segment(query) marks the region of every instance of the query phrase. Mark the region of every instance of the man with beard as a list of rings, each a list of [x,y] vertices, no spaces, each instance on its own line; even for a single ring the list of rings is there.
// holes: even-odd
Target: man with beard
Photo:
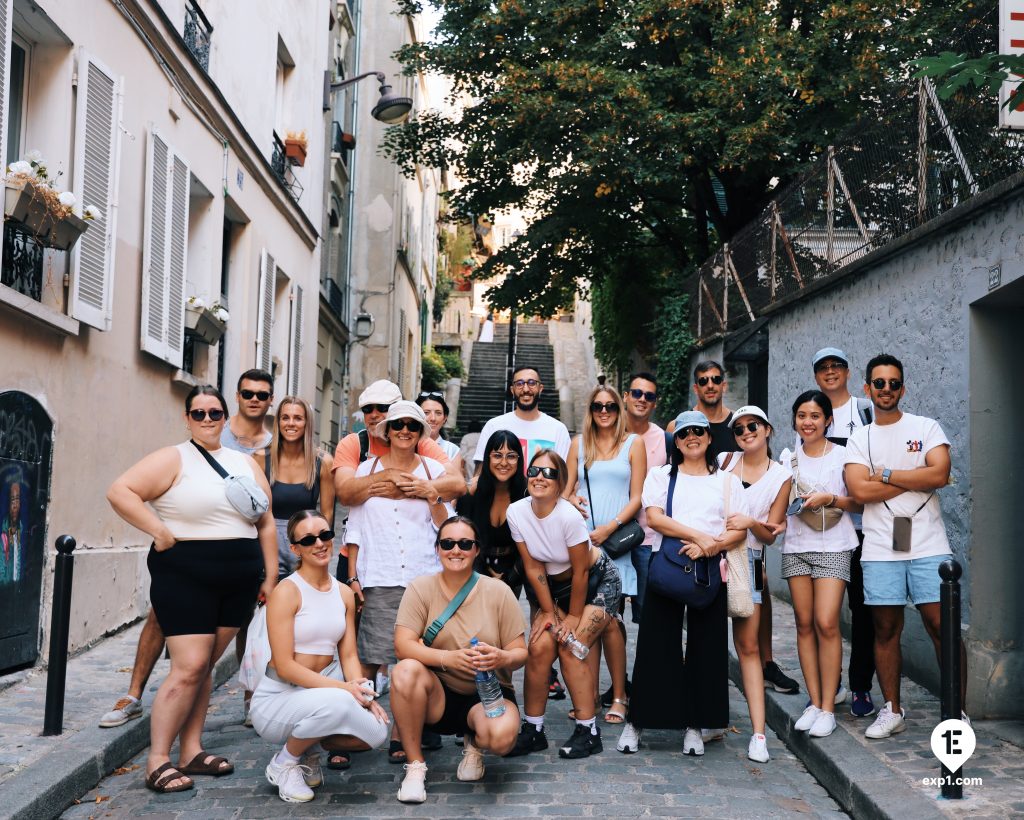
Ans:
[[[862,562],[865,602],[872,610],[875,631],[874,654],[879,684],[886,702],[872,725],[864,733],[870,739],[883,739],[906,729],[900,701],[901,661],[900,640],[908,597],[918,610],[938,658],[940,650],[940,580],[937,568],[951,553],[936,492],[947,485],[951,467],[949,442],[936,420],[902,412],[898,405],[905,392],[903,365],[892,355],[880,354],[869,361],[866,368],[866,390],[874,407],[874,422],[852,432],[846,452],[845,481],[853,498],[864,505]],[[967,671],[966,653],[961,641],[961,702],[965,704]]]
[[[732,413],[723,401],[727,386],[722,365],[712,360],[705,360],[696,365],[693,372],[693,390],[698,400],[692,409],[702,412],[707,418],[710,424],[710,432],[711,442],[708,451],[716,458],[721,453],[739,450],[732,428]]]

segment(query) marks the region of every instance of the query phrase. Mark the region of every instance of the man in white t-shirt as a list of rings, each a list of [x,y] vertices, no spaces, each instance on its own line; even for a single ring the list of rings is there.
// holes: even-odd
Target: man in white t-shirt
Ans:
[[[475,476],[479,476],[487,441],[494,432],[500,430],[509,430],[519,438],[525,455],[524,472],[532,455],[539,449],[554,449],[564,460],[568,455],[571,441],[567,428],[562,422],[540,411],[539,400],[544,388],[537,369],[527,366],[519,366],[513,373],[509,389],[515,406],[512,411],[488,420],[481,433],[474,456]]]
[[[901,650],[900,639],[908,596],[919,611],[938,658],[940,649],[940,590],[939,565],[951,555],[936,491],[947,485],[951,466],[948,440],[936,420],[901,412],[898,405],[905,392],[902,363],[894,357],[884,353],[870,360],[866,368],[866,390],[874,406],[874,423],[855,430],[848,443],[845,476],[850,494],[864,505],[862,561],[865,601],[872,610],[875,629],[875,661],[878,679],[886,703],[864,735],[870,739],[884,739],[905,729],[904,713],[900,705]],[[967,670],[966,655],[961,642],[961,703],[965,703]]]

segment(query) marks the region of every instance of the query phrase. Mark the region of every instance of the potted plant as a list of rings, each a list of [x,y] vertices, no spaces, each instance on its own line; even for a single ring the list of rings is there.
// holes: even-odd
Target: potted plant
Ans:
[[[300,167],[304,166],[307,153],[308,142],[304,131],[299,132],[287,132],[285,141],[285,155],[291,165]]]
[[[356,146],[356,140],[354,134],[342,131],[340,137],[340,147],[346,151],[354,149]]]
[[[63,251],[69,250],[88,227],[88,221],[100,218],[101,212],[93,206],[87,206],[80,216],[76,211],[77,199],[71,191],[57,192],[54,179],[50,179],[45,160],[34,150],[24,159],[10,165],[5,176],[5,193],[4,210],[5,218],[22,223],[38,244]]]
[[[195,340],[210,345],[217,343],[221,338],[226,329],[226,324],[229,318],[228,311],[217,302],[207,307],[203,299],[194,295],[187,299],[185,305],[185,332]]]

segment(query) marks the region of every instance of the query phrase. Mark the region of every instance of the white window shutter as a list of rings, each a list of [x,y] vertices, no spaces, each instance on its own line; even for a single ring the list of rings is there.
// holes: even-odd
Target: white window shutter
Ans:
[[[0,145],[6,150],[9,125],[8,120],[10,75],[9,71],[12,35],[13,0],[0,0]],[[0,249],[2,249],[3,234],[0,230]]]
[[[147,177],[145,199],[142,290],[141,339],[142,349],[164,360],[168,360],[167,339],[167,309],[168,287],[167,281],[168,247],[167,225],[168,219],[170,187],[169,160],[171,153],[166,142],[156,129],[151,129],[147,146]]]
[[[190,176],[189,166],[180,155],[174,154],[171,159],[171,186],[168,217],[168,297],[166,318],[168,361],[179,368],[183,365],[185,284],[187,267],[188,223]]]
[[[120,117],[122,80],[90,55],[82,51],[78,63],[79,77],[75,132],[74,180],[72,189],[80,196],[80,207],[95,206],[100,212],[79,240],[72,254],[72,315],[84,323],[103,331],[110,330],[112,321],[117,192],[120,151]]]
[[[291,316],[292,322],[290,337],[291,348],[289,358],[289,392],[293,395],[299,395],[300,386],[301,362],[303,343],[303,288],[299,285],[294,285],[292,300],[292,312]]]
[[[260,261],[258,317],[257,322],[256,355],[255,366],[271,373],[272,360],[271,349],[274,303],[276,284],[276,264],[273,258],[266,250],[262,248]]]

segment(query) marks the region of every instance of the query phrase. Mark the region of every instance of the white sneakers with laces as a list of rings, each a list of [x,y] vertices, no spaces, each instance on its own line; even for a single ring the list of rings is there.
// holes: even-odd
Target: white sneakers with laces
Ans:
[[[770,758],[767,748],[766,736],[763,734],[753,734],[748,745],[748,759],[761,763],[769,762]]]
[[[808,732],[809,736],[820,738],[829,737],[835,730],[837,725],[834,714],[823,710],[819,710],[818,715]]]
[[[639,749],[642,736],[642,729],[638,729],[631,722],[626,722],[616,745],[617,750],[622,753],[629,754],[636,753]]]
[[[703,756],[704,752],[704,745],[700,730],[693,728],[687,728],[685,732],[683,744],[683,753],[692,756]]]
[[[886,702],[884,706],[879,712],[874,722],[865,731],[865,737],[872,739],[884,739],[905,730],[906,726],[904,718],[905,713],[902,707],[898,715],[891,709],[891,702]]]
[[[475,738],[467,732],[464,736],[464,744],[462,754],[462,759],[457,769],[457,780],[462,781],[477,781],[483,778],[485,771],[483,752],[473,744]]]
[[[794,727],[795,731],[807,731],[811,729],[822,710],[812,704],[806,707],[800,717],[796,721]]]
[[[299,763],[288,763],[282,764],[276,763],[276,755],[266,767],[265,774],[268,781],[273,785],[277,786],[280,799],[286,802],[300,803],[312,801],[314,795],[312,789],[306,784],[304,777],[309,773],[309,769]]]
[[[404,764],[406,773],[397,796],[399,801],[405,803],[424,803],[426,798],[425,787],[425,777],[428,769],[424,761],[416,761]]]

